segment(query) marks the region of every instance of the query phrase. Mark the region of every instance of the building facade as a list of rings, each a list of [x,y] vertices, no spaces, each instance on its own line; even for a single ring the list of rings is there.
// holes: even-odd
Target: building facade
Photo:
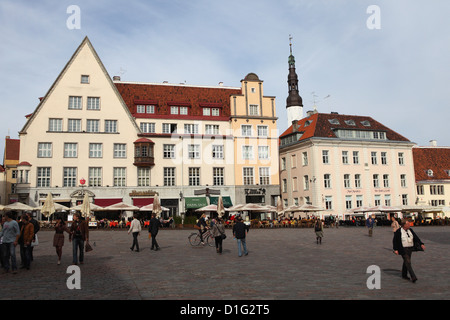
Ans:
[[[278,192],[278,156],[275,108],[275,97],[262,96],[262,81],[251,79],[242,82],[242,87],[208,86],[195,86],[183,84],[153,83],[138,83],[122,81],[117,77],[111,79],[87,36],[77,49],[52,86],[27,121],[20,133],[20,159],[17,170],[22,177],[17,185],[17,193],[20,201],[33,206],[41,205],[48,193],[52,193],[55,201],[70,207],[79,204],[82,200],[84,193],[88,193],[92,202],[103,207],[123,201],[132,205],[141,206],[152,203],[155,195],[159,195],[162,205],[170,210],[167,215],[179,215],[183,213],[194,213],[197,208],[216,202],[220,193],[227,207],[246,199],[239,196],[243,189],[259,189],[264,186],[266,197],[260,201],[267,205]],[[244,163],[236,163],[236,152],[242,150],[235,134],[240,133],[242,122],[251,122],[254,131],[260,129],[261,135],[253,137],[262,147],[261,154],[252,165],[255,171],[254,180],[244,184],[242,177]],[[258,114],[246,115],[244,109],[245,101],[258,105]],[[256,82],[250,90],[252,94],[247,96],[246,87],[248,82]],[[270,168],[261,171],[259,167]]]
[[[356,207],[384,205],[391,206],[406,206],[415,202],[414,170],[412,152],[413,143],[370,117],[333,114],[312,113],[305,118],[296,122],[280,136],[281,187],[282,197],[285,205],[309,203],[326,209],[320,214],[338,216],[343,220],[347,211]]]
[[[11,139],[8,135],[5,139],[5,148],[4,152],[3,165],[2,172],[0,172],[3,176],[0,191],[0,204],[4,205],[19,201],[17,192],[17,183],[19,179],[19,172],[17,168],[19,163],[19,159],[20,139]]]

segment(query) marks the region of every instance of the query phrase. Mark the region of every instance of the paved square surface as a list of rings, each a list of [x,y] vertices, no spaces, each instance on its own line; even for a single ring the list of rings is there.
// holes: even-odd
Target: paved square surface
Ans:
[[[196,230],[160,230],[157,238],[162,250],[156,252],[151,250],[147,230],[143,230],[139,238],[141,249],[140,253],[131,251],[132,236],[124,230],[90,230],[90,241],[95,250],[85,254],[85,263],[81,266],[81,290],[68,290],[66,283],[71,274],[66,271],[72,260],[72,245],[66,237],[61,266],[56,264],[57,258],[52,242],[54,232],[45,230],[39,232],[40,245],[34,249],[34,260],[30,270],[20,269],[17,274],[0,272],[0,299],[103,299],[160,300],[164,299],[181,300],[251,300],[350,299],[450,299],[450,227],[427,226],[413,228],[426,246],[426,251],[414,253],[412,258],[413,266],[419,280],[414,284],[401,278],[402,257],[392,254],[392,230],[387,227],[375,227],[373,237],[369,237],[365,227],[341,227],[337,229],[325,229],[322,245],[316,243],[313,229],[288,228],[284,229],[251,229],[247,238],[248,256],[238,257],[236,241],[232,239],[231,230],[227,229],[223,255],[218,255],[212,247],[190,247],[187,236]],[[366,272],[370,265],[377,265],[381,271],[381,289],[369,290],[366,283],[371,274]],[[17,246],[17,257],[20,264],[20,254]]]

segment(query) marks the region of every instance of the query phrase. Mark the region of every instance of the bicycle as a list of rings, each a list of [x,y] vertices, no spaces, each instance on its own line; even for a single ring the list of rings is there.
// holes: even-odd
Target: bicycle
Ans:
[[[192,233],[188,236],[189,242],[191,245],[192,246],[199,246],[201,243],[200,235],[199,232],[194,232],[196,233]],[[215,246],[215,240],[212,236],[209,230],[203,234],[203,240],[208,246],[213,247]]]

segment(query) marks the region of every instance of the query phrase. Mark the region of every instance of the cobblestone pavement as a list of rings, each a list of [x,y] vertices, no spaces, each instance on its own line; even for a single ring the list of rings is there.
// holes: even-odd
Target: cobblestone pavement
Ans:
[[[402,258],[392,253],[392,230],[387,227],[375,227],[373,237],[368,237],[367,229],[362,227],[343,227],[324,230],[324,238],[321,245],[316,244],[313,229],[251,229],[247,238],[248,256],[238,257],[236,241],[232,239],[231,230],[227,229],[223,255],[218,255],[212,247],[190,247],[187,236],[196,230],[160,230],[157,238],[162,251],[151,251],[147,229],[139,237],[141,252],[131,252],[132,237],[124,230],[91,230],[89,239],[95,250],[85,254],[85,263],[81,266],[81,290],[68,290],[66,282],[71,275],[66,268],[71,264],[72,246],[66,237],[61,266],[56,265],[57,257],[52,244],[53,232],[44,230],[39,232],[40,245],[34,249],[34,260],[30,270],[20,269],[17,274],[0,272],[0,299],[91,299],[106,300],[113,299],[148,300],[285,300],[354,299],[361,300],[394,299],[450,299],[450,227],[427,226],[413,228],[426,245],[426,251],[414,253],[412,258],[413,266],[419,280],[414,284],[401,278]],[[366,283],[371,274],[366,272],[370,265],[380,266],[381,274],[381,289],[369,290]]]

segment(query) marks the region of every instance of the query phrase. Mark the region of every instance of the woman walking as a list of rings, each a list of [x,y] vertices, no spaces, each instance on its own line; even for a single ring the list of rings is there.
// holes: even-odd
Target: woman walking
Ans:
[[[222,243],[225,236],[225,229],[222,218],[218,217],[212,228],[212,236],[215,238],[216,252],[220,254],[222,253]]]
[[[64,245],[64,231],[70,234],[70,232],[64,221],[63,221],[61,217],[56,217],[55,229],[55,233],[53,239],[53,245],[56,249],[56,253],[58,257],[57,265],[60,265],[61,261],[62,253],[62,248]]]
[[[141,229],[141,224],[139,220],[137,218],[137,214],[134,214],[134,216],[129,228],[128,233],[128,234],[132,233],[133,237],[133,242],[131,247],[130,248],[131,251],[133,251],[136,246],[136,252],[139,252],[138,235],[140,235]]]
[[[321,244],[323,236],[323,224],[321,220],[320,219],[316,219],[314,226],[314,228],[316,236],[316,242],[317,244]]]

